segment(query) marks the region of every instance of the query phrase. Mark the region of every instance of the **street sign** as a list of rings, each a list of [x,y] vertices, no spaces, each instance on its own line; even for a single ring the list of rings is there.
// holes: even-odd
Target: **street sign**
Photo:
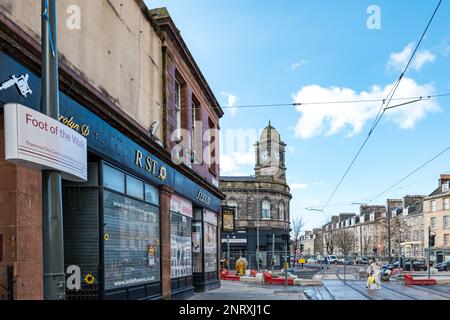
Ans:
[[[28,166],[43,170],[47,169],[54,170],[61,172],[64,179],[77,182],[83,182],[87,181],[87,140],[82,135],[62,124],[55,119],[22,105],[11,103],[4,106],[5,146],[5,160],[16,164]]]

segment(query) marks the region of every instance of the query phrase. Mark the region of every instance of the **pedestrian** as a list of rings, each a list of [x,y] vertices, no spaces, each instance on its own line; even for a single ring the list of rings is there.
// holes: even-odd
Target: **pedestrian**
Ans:
[[[375,280],[375,286],[377,290],[380,290],[381,288],[381,281],[382,271],[380,265],[381,263],[378,261],[374,263],[373,272],[373,273]]]
[[[328,256],[325,256],[324,258],[325,272],[328,270],[328,265],[329,261],[328,260]]]

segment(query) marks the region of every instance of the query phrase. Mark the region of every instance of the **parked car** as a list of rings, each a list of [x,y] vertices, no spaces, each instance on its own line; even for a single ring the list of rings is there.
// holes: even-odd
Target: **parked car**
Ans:
[[[358,265],[368,265],[369,263],[369,259],[366,257],[359,257],[355,259],[355,264]]]
[[[355,265],[355,260],[351,258],[347,258],[346,260],[345,258],[345,264],[348,265]]]
[[[328,258],[329,265],[330,264],[338,264],[338,260],[337,256],[333,255],[329,255]]]
[[[404,271],[425,271],[429,270],[424,259],[414,259],[410,260],[402,260],[402,267]],[[397,261],[390,265],[387,265],[390,267],[390,271],[393,268],[399,269],[399,262]]]
[[[307,259],[307,263],[310,264],[315,264],[319,263],[317,258],[315,257],[311,257]]]
[[[447,260],[447,261],[440,263],[437,264],[436,267],[438,271],[450,271],[450,260]]]

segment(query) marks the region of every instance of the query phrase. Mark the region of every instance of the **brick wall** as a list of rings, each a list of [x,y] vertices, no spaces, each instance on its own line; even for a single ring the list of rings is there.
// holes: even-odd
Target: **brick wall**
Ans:
[[[4,127],[3,114],[0,115],[0,231],[3,235],[4,256],[0,264],[0,274],[4,273],[8,264],[14,266],[15,294],[15,299],[26,300],[43,299],[43,269],[42,246],[42,180],[40,172],[11,164],[5,161],[4,146]],[[4,279],[0,279],[0,283],[4,285]]]

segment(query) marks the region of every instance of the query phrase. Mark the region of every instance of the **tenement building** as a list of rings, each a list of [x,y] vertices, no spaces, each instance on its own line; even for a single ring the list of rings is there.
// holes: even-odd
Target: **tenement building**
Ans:
[[[450,224],[449,220],[450,214],[450,175],[443,174],[440,178],[438,188],[432,193],[424,199],[423,207],[424,215],[424,237],[425,241],[424,243],[426,251],[428,247],[428,228],[430,227],[432,235],[435,235],[435,244],[431,248],[431,261],[438,263],[448,260],[450,257]]]
[[[174,299],[219,286],[221,205],[224,197],[219,190],[219,166],[214,159],[218,144],[217,132],[223,112],[209,86],[166,10],[149,11],[142,0],[122,1],[78,1],[82,15],[79,26],[67,24],[67,11],[74,1],[58,0],[57,4],[59,71],[60,126],[55,127],[69,135],[85,137],[87,149],[85,162],[75,163],[69,158],[63,159],[32,131],[22,151],[37,162],[44,160],[79,171],[86,178],[81,182],[62,180],[62,195],[64,250],[64,268],[77,265],[81,270],[81,290],[66,289],[66,299]],[[0,0],[0,286],[0,300],[12,291],[15,299],[42,299],[44,295],[43,274],[43,173],[38,167],[4,160],[6,144],[14,143],[13,132],[5,130],[6,105],[24,111],[24,123],[16,122],[21,130],[29,122],[37,130],[46,126],[31,116],[43,117],[41,106],[41,1]],[[186,135],[208,137],[208,141],[195,145],[187,143]],[[210,147],[205,160],[201,156],[205,147]]]
[[[239,177],[221,177],[220,182],[221,191],[227,196],[222,204],[235,209],[235,232],[222,233],[222,256],[227,260],[229,251],[229,261],[231,268],[240,256],[246,257],[251,267],[256,268],[258,263],[261,268],[280,267],[286,260],[285,256],[289,256],[288,237],[290,230],[290,202],[291,198],[290,189],[286,181],[285,150],[285,144],[281,140],[279,132],[270,123],[262,132],[259,140],[256,144],[256,157],[255,176]]]

